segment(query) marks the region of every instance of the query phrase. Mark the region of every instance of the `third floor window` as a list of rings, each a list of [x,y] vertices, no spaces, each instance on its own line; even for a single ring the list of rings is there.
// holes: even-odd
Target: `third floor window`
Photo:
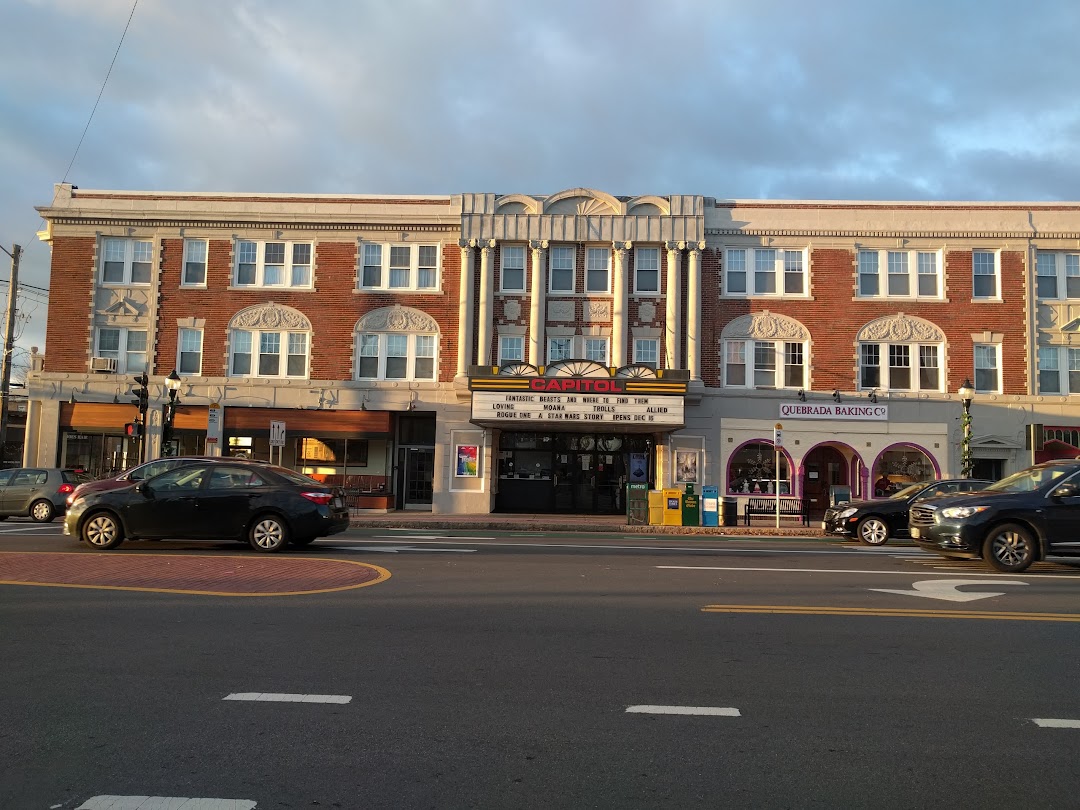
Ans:
[[[724,294],[730,296],[805,296],[808,291],[806,275],[806,254],[804,250],[732,248],[726,251],[724,278]]]
[[[153,261],[153,241],[107,237],[102,240],[101,249],[101,283],[106,284],[149,284],[151,280]]]
[[[402,245],[363,243],[362,248],[362,265],[359,285],[364,289],[403,291],[420,290],[425,291],[436,290],[439,286],[439,247],[433,244],[410,244]]]
[[[1037,297],[1044,299],[1065,299],[1080,298],[1080,253],[1074,253],[1050,251],[1037,251],[1036,266]]]
[[[301,242],[259,242],[247,240],[241,240],[236,243],[236,253],[232,285],[239,287],[279,287],[312,288],[312,261],[313,247],[311,243]]]
[[[936,251],[859,250],[857,255],[858,297],[881,297],[942,298],[943,286],[941,279],[941,255]]]

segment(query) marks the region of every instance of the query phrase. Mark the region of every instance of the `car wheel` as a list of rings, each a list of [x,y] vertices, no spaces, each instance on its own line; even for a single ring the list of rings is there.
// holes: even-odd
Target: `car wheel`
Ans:
[[[119,544],[123,539],[123,530],[119,521],[113,514],[106,512],[98,512],[88,517],[83,523],[81,530],[81,538],[93,548],[101,550],[111,549]]]
[[[55,509],[52,503],[46,500],[42,499],[34,502],[30,508],[30,516],[34,521],[43,523],[52,521],[55,516]]]
[[[858,538],[862,543],[873,546],[877,546],[886,543],[889,537],[889,529],[887,524],[880,518],[873,516],[862,519],[857,526],[857,534]]]
[[[313,537],[296,537],[291,540],[291,543],[296,546],[305,546],[309,545],[314,542],[318,538],[311,536]]]
[[[267,514],[257,517],[250,527],[248,537],[250,545],[257,551],[270,552],[275,552],[284,548],[289,541],[289,535],[288,528],[283,520],[279,516]]]
[[[1018,573],[1024,571],[1034,562],[1036,551],[1035,539],[1029,530],[1020,525],[1011,523],[998,526],[991,530],[983,544],[982,555],[985,562],[998,571],[1009,573]]]

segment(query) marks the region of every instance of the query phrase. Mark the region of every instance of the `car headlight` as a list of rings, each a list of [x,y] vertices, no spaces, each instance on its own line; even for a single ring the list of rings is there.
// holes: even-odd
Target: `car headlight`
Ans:
[[[846,508],[836,515],[838,519],[846,519],[854,514],[859,510],[856,508]]]
[[[984,505],[979,506],[965,506],[947,507],[941,510],[941,516],[947,518],[966,518],[985,510],[990,507]]]

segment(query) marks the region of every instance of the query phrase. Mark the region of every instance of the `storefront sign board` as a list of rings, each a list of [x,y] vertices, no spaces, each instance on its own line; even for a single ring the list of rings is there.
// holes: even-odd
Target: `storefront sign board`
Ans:
[[[796,403],[781,403],[779,409],[779,417],[787,419],[824,419],[858,421],[888,421],[888,406],[879,404],[843,403]]]
[[[536,422],[554,427],[560,424],[592,424],[608,426],[630,426],[681,427],[684,422],[684,402],[682,396],[640,396],[624,394],[588,393],[492,392],[474,391],[472,398],[472,420],[478,423],[489,422]]]

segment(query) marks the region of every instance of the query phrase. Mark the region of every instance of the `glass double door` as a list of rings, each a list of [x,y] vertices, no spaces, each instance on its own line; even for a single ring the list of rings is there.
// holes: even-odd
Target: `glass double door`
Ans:
[[[623,453],[579,450],[557,455],[554,467],[554,511],[569,513],[620,513],[624,508],[623,499],[626,480],[626,461]]]

